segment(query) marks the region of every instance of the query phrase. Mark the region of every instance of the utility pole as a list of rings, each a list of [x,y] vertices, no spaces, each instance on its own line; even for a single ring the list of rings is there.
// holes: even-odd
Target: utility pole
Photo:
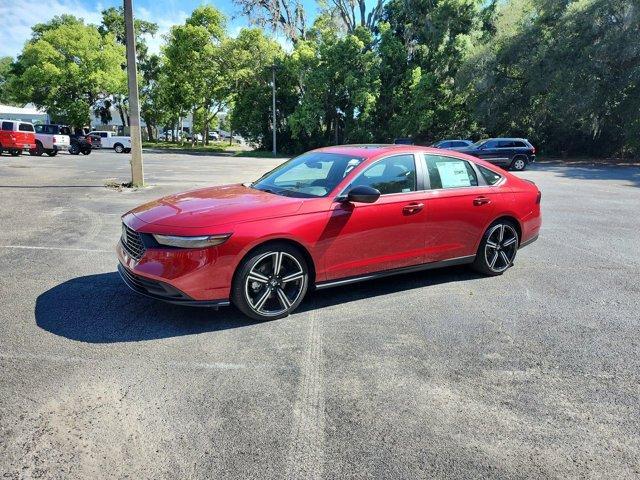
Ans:
[[[129,104],[130,115],[131,162],[132,186],[144,186],[144,180],[141,135],[140,124],[140,115],[138,95],[137,73],[136,60],[136,50],[132,0],[124,0],[125,29],[126,35],[127,72],[128,80]]]
[[[273,147],[273,154],[274,158],[277,154],[276,139],[276,95],[275,72],[276,66],[274,63],[272,66],[272,125]]]

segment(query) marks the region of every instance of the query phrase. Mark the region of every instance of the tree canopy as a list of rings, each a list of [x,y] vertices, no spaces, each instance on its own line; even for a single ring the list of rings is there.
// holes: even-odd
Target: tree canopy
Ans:
[[[159,54],[148,53],[145,36],[157,34],[157,24],[136,19],[142,115],[148,125],[176,128],[180,119],[192,114],[195,128],[206,136],[221,111],[227,113],[228,126],[262,148],[271,148],[271,132],[276,128],[280,148],[292,152],[335,143],[387,142],[399,137],[410,137],[421,144],[447,137],[521,136],[529,138],[543,153],[566,155],[640,155],[640,6],[636,0],[451,0],[324,0],[318,3],[320,13],[310,26],[302,0],[234,0],[259,28],[243,28],[234,37],[228,36],[224,14],[208,4],[196,8],[183,24],[172,27]],[[126,124],[127,99],[124,72],[124,26],[122,8],[105,9],[99,28],[67,14],[34,26],[32,36],[17,59],[0,59],[0,101],[31,102],[46,109],[56,118],[75,123],[86,122],[91,109],[107,120],[110,105],[117,106]],[[276,124],[272,125],[271,94],[273,74],[276,80]],[[271,33],[288,39],[284,47]]]

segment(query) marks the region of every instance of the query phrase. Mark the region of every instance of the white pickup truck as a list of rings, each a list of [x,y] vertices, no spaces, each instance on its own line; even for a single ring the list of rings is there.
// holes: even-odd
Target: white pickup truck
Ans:
[[[44,152],[49,156],[55,156],[60,150],[68,150],[70,145],[70,138],[69,136],[71,132],[69,127],[61,125],[49,124],[42,125],[34,125],[36,149],[30,151],[30,155],[41,156]]]
[[[130,137],[126,136],[120,136],[114,135],[114,133],[110,131],[91,131],[88,135],[100,137],[100,148],[112,148],[118,153],[129,153],[131,149],[131,141]]]

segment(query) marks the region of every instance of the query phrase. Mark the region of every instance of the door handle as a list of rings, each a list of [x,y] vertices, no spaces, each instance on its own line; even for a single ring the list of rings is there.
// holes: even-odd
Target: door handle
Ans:
[[[405,205],[403,208],[403,213],[408,215],[420,212],[424,207],[424,203],[412,203]]]
[[[476,206],[479,206],[492,203],[490,202],[492,201],[488,198],[483,196],[479,196],[481,197],[477,197],[473,200],[473,204]]]

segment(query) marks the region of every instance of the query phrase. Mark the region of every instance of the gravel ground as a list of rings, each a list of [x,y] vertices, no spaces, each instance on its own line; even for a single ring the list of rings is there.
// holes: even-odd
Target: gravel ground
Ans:
[[[461,267],[406,275],[311,294],[295,314],[283,320],[255,324],[230,308],[215,311],[166,305],[134,295],[122,284],[115,270],[114,246],[120,234],[120,214],[147,200],[192,187],[253,179],[282,160],[155,153],[145,155],[148,188],[134,191],[105,188],[104,183],[128,181],[128,156],[96,151],[91,156],[0,157],[0,373],[0,474],[7,478],[336,478],[640,478],[640,215],[640,168],[540,164],[520,175],[535,181],[543,191],[544,226],[539,241],[519,253],[515,267],[499,278],[483,278]]]

